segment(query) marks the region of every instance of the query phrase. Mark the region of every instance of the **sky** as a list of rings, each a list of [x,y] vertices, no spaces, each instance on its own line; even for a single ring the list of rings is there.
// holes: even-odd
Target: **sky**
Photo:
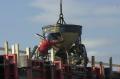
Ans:
[[[96,56],[98,61],[99,60],[107,62],[108,62],[110,56],[114,57],[113,58],[113,63],[117,63],[120,64],[120,46],[119,42],[120,38],[120,0],[63,0],[63,11],[65,20],[67,24],[74,24],[81,25],[83,26],[82,35],[82,43],[85,44],[87,52],[89,57],[92,56]],[[20,45],[20,49],[24,50],[27,46],[32,48],[33,46],[38,44],[39,40],[39,38],[34,36],[35,33],[42,33],[40,28],[46,25],[56,24],[59,14],[59,0],[0,0],[0,47],[3,47],[3,43],[7,40],[8,41],[10,45],[17,43],[21,44]]]

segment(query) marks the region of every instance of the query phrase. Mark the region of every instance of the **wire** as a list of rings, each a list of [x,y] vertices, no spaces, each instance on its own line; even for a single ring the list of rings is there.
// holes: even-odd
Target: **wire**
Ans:
[[[60,13],[59,18],[57,22],[57,24],[66,24],[66,21],[65,23],[64,18],[62,10],[62,0],[60,0]]]

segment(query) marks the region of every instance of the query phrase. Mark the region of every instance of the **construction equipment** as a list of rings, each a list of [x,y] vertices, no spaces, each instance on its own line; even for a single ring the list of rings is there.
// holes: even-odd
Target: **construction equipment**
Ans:
[[[85,78],[86,76],[86,69],[88,61],[88,59],[86,49],[84,45],[81,41],[82,27],[81,25],[69,24],[66,23],[64,19],[64,16],[62,10],[62,0],[60,0],[60,13],[59,18],[56,24],[52,25],[49,25],[42,27],[42,30],[43,34],[42,35],[40,34],[36,34],[39,36],[43,38],[44,39],[54,40],[58,40],[57,36],[60,35],[63,37],[64,42],[56,44],[57,45],[52,46],[54,51],[54,56],[48,55],[53,53],[50,52],[46,57],[48,58],[44,59],[43,59],[44,57],[40,57],[42,56],[38,54],[38,49],[37,47],[39,46],[35,46],[34,50],[33,51],[33,55],[31,56],[34,56],[33,60],[41,60],[41,58],[46,62],[49,61],[47,62],[51,61],[54,62],[55,59],[56,61],[56,57],[61,59],[62,64],[67,64],[67,67],[70,72],[71,71],[69,75],[69,76],[64,75],[68,78],[65,79],[70,79],[70,76],[72,76],[71,72],[72,74],[73,72],[76,77],[75,73],[76,74],[82,74],[78,76],[83,77]],[[81,70],[77,72],[76,69],[81,69],[82,66],[82,70]],[[50,64],[49,64],[52,68],[52,63]],[[64,72],[67,74],[68,74],[67,72],[69,71],[66,71]],[[71,67],[74,65],[74,68]],[[58,48],[56,49],[53,48]],[[49,59],[52,58],[51,60]],[[69,69],[70,67],[70,70]]]

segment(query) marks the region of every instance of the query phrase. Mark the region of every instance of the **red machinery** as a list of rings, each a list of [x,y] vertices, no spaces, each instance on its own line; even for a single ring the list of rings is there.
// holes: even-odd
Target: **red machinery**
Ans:
[[[17,61],[16,54],[11,54],[13,55],[0,55],[0,79],[18,79],[18,74]]]

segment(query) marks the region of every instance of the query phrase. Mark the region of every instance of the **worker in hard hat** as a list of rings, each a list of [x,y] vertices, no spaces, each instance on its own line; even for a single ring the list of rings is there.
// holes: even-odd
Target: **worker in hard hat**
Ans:
[[[33,54],[35,54],[35,49],[38,53],[39,51],[39,53],[41,56],[45,56],[48,55],[48,51],[51,47],[52,49],[52,46],[56,47],[56,44],[62,43],[63,42],[63,38],[59,32],[57,33],[48,33],[46,34],[44,39],[41,41],[40,42],[38,46],[35,46],[34,51],[33,49]]]
[[[46,55],[48,54],[48,50],[53,46],[62,42],[63,42],[63,39],[61,35],[59,34],[55,36],[49,35],[54,38],[49,38],[43,39],[40,43],[38,47],[38,51],[41,53],[39,54]],[[57,39],[52,39],[55,38]]]

